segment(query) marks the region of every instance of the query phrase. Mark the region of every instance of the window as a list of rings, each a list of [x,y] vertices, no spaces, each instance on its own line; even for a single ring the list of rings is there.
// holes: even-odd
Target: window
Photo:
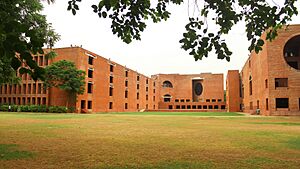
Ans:
[[[110,83],[113,83],[113,76],[110,76]]]
[[[186,99],[186,102],[190,102],[190,99]]]
[[[13,93],[16,94],[17,90],[17,86],[18,85],[14,84],[14,88]]]
[[[110,72],[113,72],[114,70],[114,65],[110,64]]]
[[[126,89],[125,94],[125,98],[128,98],[128,91]]]
[[[289,108],[289,99],[287,98],[276,98],[276,108]]]
[[[206,102],[210,102],[210,99],[206,99]]]
[[[253,110],[253,102],[250,102],[250,110]]]
[[[113,96],[113,88],[111,86],[109,89],[109,96]]]
[[[251,60],[249,58],[249,68],[251,68]]]
[[[33,96],[32,100],[32,104],[36,104],[36,100]]]
[[[18,88],[18,94],[21,94],[21,85],[19,85]],[[1,87],[0,87],[1,90],[3,88]]]
[[[167,94],[163,96],[164,100],[164,102],[170,102],[171,100],[171,95]]]
[[[250,76],[249,79],[249,94],[252,95],[252,76]]]
[[[81,109],[85,109],[85,103],[86,101],[85,100],[81,100]]]
[[[41,94],[42,92],[42,84],[40,82],[38,85],[38,94]]]
[[[265,82],[265,88],[268,88],[268,79],[266,79]]]
[[[93,86],[92,82],[88,82],[88,88],[87,93],[92,93],[93,87]]]
[[[44,65],[47,66],[48,64],[48,58],[45,58],[44,61]]]
[[[36,94],[36,83],[34,83],[33,86],[33,94]]]
[[[88,60],[88,64],[93,65],[93,60],[94,58],[90,56],[89,56]]]
[[[46,105],[46,98],[44,96],[42,99],[42,104],[45,105]]]
[[[213,106],[211,105],[209,105],[209,109],[213,109]]]
[[[126,79],[125,83],[125,87],[128,87],[128,81]]]
[[[146,101],[148,101],[148,95],[146,95]]]
[[[137,76],[137,81],[141,80],[140,79],[140,76],[138,74]]]
[[[203,106],[199,105],[198,104],[197,109],[202,109],[202,107]]]
[[[275,88],[280,87],[288,87],[288,78],[275,78]]]
[[[41,98],[39,96],[37,99],[37,105],[41,105]]]
[[[113,102],[109,102],[109,109],[113,109]]]
[[[156,85],[156,83],[154,81],[153,84],[154,88]]]
[[[88,72],[88,76],[89,78],[93,78],[93,69],[90,69],[89,67]]]
[[[92,109],[92,101],[88,101],[88,109]]]
[[[31,94],[31,84],[28,84],[28,94]]]
[[[216,99],[212,99],[212,102],[216,102]]]
[[[125,70],[125,77],[128,77],[128,70]]]
[[[181,98],[180,102],[184,102],[186,100],[182,99]]]
[[[207,105],[203,105],[203,109],[207,109]]]
[[[139,109],[139,104],[137,104],[137,109]]]
[[[214,109],[219,109],[218,105],[214,105]]]
[[[194,93],[198,96],[200,96],[201,95],[203,91],[203,87],[201,83],[196,83],[194,87]]]
[[[153,96],[153,101],[155,101],[155,96]]]
[[[225,105],[221,105],[221,109],[225,109],[227,107]]]
[[[182,104],[181,109],[186,109],[186,107],[187,106],[183,105]]]
[[[179,102],[179,99],[175,99],[175,102]]]
[[[256,106],[258,110],[260,108],[259,104],[259,100],[257,100],[257,106]]]
[[[300,36],[298,35],[295,36],[288,40],[289,41],[285,44],[283,53],[284,57],[285,60],[287,64],[291,67],[295,69],[300,70],[300,45],[299,47],[300,41]]]
[[[169,81],[164,81],[162,87],[169,88],[173,88],[173,86],[171,82]]]
[[[176,109],[180,109],[180,105],[176,105]]]
[[[168,109],[173,109],[173,107],[174,106],[170,105],[169,104]]]
[[[31,103],[30,98],[27,98],[27,104],[30,104]]]
[[[137,90],[139,90],[139,84],[137,84]]]
[[[222,99],[218,99],[218,102],[222,102]]]
[[[197,108],[196,105],[192,105],[192,109],[196,109]]]
[[[146,87],[146,92],[148,92],[148,87]]]
[[[153,89],[153,93],[157,92],[155,90],[155,89]]]
[[[43,66],[43,56],[39,56],[39,66]]]
[[[26,94],[26,84],[23,84],[23,94]]]
[[[191,109],[191,105],[187,105],[187,109]]]
[[[22,97],[22,104],[25,105],[26,103],[26,98],[24,97]]]
[[[266,100],[266,110],[269,110],[268,99],[267,97]]]
[[[13,93],[12,92],[12,85],[9,85],[9,94]]]
[[[137,101],[139,98],[139,94],[138,92],[136,98],[137,96]]]
[[[148,79],[146,79],[146,84],[148,84]]]
[[[125,103],[125,109],[128,109],[128,103]]]

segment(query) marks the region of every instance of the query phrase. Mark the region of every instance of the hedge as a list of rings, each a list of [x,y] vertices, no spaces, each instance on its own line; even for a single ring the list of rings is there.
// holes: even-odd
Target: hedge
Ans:
[[[0,111],[2,111],[9,112],[7,111],[16,112],[42,112],[57,113],[61,113],[74,112],[75,109],[73,108],[68,108],[64,106],[55,106],[37,105],[15,105],[1,104],[0,107]],[[11,108],[9,111],[9,106],[11,106]]]

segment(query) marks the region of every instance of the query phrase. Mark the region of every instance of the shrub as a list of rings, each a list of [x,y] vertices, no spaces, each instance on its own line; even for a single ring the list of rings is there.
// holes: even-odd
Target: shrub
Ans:
[[[49,112],[52,113],[67,113],[67,107],[63,106],[50,106],[49,108]]]

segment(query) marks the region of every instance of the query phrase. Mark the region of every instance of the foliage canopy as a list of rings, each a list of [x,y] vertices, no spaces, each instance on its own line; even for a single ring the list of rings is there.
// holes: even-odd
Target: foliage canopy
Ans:
[[[254,50],[257,54],[261,49],[264,44],[264,40],[260,38],[263,32],[267,30],[267,35],[266,40],[272,41],[277,35],[277,30],[281,28],[291,20],[292,16],[297,15],[298,11],[295,5],[297,0],[285,0],[283,4],[278,5],[275,1],[263,0],[191,0],[194,4],[194,9],[197,9],[197,14],[189,17],[189,21],[185,27],[186,31],[180,41],[183,49],[187,51],[197,60],[207,57],[209,52],[215,51],[219,59],[226,59],[228,62],[232,53],[229,49],[223,35],[228,34],[232,27],[239,22],[244,21],[246,25],[247,38],[251,43],[249,47],[249,51]],[[99,0],[99,3],[91,6],[93,11],[101,18],[109,18],[111,21],[111,26],[112,32],[122,39],[125,43],[129,43],[133,40],[141,40],[141,33],[146,29],[146,20],[151,20],[155,23],[168,19],[171,14],[167,8],[172,4],[182,5],[184,0],[159,0],[155,1],[147,0]],[[75,15],[79,8],[78,3],[82,0],[68,0],[68,9]],[[208,20],[213,20],[218,29],[213,29],[209,27]]]

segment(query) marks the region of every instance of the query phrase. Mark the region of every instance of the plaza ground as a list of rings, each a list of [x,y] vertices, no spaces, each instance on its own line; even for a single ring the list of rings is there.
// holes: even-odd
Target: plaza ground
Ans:
[[[153,168],[174,169],[190,168],[194,169],[205,168],[280,168],[298,169],[300,165],[300,117],[278,117],[244,116],[243,114],[231,113],[159,113],[155,112],[135,113],[63,114],[29,113],[11,113],[1,112],[0,117],[0,168],[56,168],[76,168],[96,169],[109,168],[113,169],[130,168]]]

